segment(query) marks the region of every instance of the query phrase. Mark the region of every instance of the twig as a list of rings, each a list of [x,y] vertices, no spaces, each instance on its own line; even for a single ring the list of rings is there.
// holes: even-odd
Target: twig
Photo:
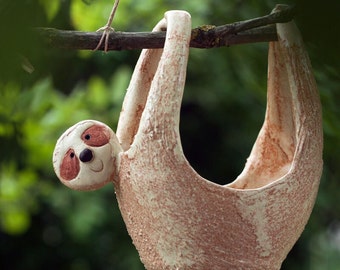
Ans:
[[[190,47],[199,48],[210,48],[248,43],[276,41],[277,39],[275,23],[282,23],[287,22],[293,19],[295,11],[294,7],[290,7],[286,6],[279,11],[265,16],[248,20],[220,26],[205,25],[192,30]],[[95,32],[68,31],[49,28],[37,28],[37,32],[48,46],[56,48],[86,50],[93,50],[97,45],[102,35],[101,33]],[[108,50],[129,50],[147,48],[161,48],[164,46],[165,32],[111,32],[109,38]],[[104,50],[104,44],[98,50]]]
[[[114,4],[109,17],[107,24],[103,27],[99,28],[96,32],[98,32],[103,31],[102,35],[97,46],[93,49],[95,51],[99,49],[101,47],[102,43],[104,40],[105,39],[104,47],[104,51],[107,52],[108,50],[109,36],[111,32],[114,32],[114,28],[111,27],[112,22],[117,9],[119,4],[119,0],[115,0]]]

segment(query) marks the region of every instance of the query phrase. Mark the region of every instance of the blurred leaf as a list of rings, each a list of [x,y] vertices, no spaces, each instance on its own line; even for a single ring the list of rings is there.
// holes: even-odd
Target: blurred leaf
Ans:
[[[9,234],[20,234],[25,232],[30,227],[30,215],[37,210],[37,203],[35,198],[31,196],[36,184],[36,174],[31,170],[18,171],[13,164],[1,165],[0,182],[0,206],[1,225],[2,229]]]
[[[26,231],[28,228],[30,224],[30,216],[28,212],[23,210],[19,208],[15,208],[13,209],[9,208],[10,211],[2,213],[2,226],[3,230],[9,234],[14,235],[20,234]]]
[[[113,74],[110,81],[110,85],[108,90],[108,94],[111,98],[111,102],[116,105],[115,106],[120,108],[122,105],[123,100],[130,81],[131,75],[132,75],[132,71],[130,68],[126,66],[122,66]]]
[[[325,269],[330,270],[338,270],[340,263],[340,257],[339,259],[340,251],[340,227],[339,221],[331,224],[331,225],[327,230],[312,236],[309,246],[310,251],[312,255],[311,258],[310,269],[313,270]]]
[[[111,11],[113,5],[113,1],[107,0],[96,1],[90,4],[91,5],[86,4],[81,0],[74,0],[71,4],[71,16],[74,26],[77,30],[86,31],[95,31],[106,24]],[[123,2],[125,1],[120,1]],[[116,24],[116,20],[115,21]]]
[[[107,88],[109,88],[105,84],[104,80],[96,76],[93,76],[89,81],[87,86],[88,90],[89,109],[90,108],[105,108],[109,105],[109,101],[107,98]]]
[[[50,21],[54,18],[58,11],[60,7],[61,1],[64,1],[62,0],[39,0],[40,4],[44,7],[48,20]]]

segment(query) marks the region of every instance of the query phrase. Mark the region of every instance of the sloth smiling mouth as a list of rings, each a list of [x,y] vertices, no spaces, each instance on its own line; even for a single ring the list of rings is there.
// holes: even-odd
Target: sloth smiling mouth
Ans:
[[[92,161],[89,165],[90,170],[94,172],[100,172],[104,169],[104,165],[102,160],[98,159],[96,159]]]

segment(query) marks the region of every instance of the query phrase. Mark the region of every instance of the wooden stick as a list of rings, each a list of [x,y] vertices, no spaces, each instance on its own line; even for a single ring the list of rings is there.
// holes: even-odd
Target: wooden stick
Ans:
[[[240,44],[262,42],[277,41],[275,23],[284,23],[292,20],[295,13],[295,8],[288,6],[284,10],[261,17],[219,26],[205,25],[192,29],[190,47],[197,48],[213,48]],[[50,28],[36,28],[37,32],[47,46],[55,48],[83,50],[93,50],[99,43],[102,34],[97,32],[86,32],[61,30]],[[108,50],[130,50],[148,48],[163,48],[165,37],[165,32],[112,32],[109,37]],[[105,50],[104,43],[97,50]]]

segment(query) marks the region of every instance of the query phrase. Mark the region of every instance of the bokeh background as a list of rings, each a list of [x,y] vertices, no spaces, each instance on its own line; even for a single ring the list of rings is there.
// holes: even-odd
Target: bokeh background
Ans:
[[[90,118],[103,121],[115,129],[125,91],[140,51],[123,51],[106,53],[87,51],[70,51],[48,48],[32,35],[31,27],[52,27],[71,30],[94,31],[105,24],[114,0],[2,0],[0,4],[0,258],[0,269],[66,269],[75,270],[100,269],[135,270],[144,269],[125,227],[119,212],[112,184],[93,192],[75,192],[60,184],[53,171],[51,159],[56,140],[64,130],[78,121]],[[213,49],[191,49],[181,119],[181,135],[185,154],[192,165],[202,176],[222,184],[232,181],[242,170],[263,121],[266,103],[267,43],[260,43]],[[323,106],[324,134],[324,169],[320,189],[314,210],[305,230],[283,264],[282,269],[339,270],[340,260],[340,150],[339,28],[339,0],[322,2],[316,1],[286,1],[285,4],[297,4],[299,10],[295,20],[303,35],[312,63],[319,89]],[[122,0],[112,26],[118,31],[150,31],[168,9],[183,9],[191,13],[194,27],[205,24],[219,25],[257,17],[270,13],[278,1],[210,0],[201,1],[163,0]],[[21,65],[27,60],[35,68],[30,74]]]

